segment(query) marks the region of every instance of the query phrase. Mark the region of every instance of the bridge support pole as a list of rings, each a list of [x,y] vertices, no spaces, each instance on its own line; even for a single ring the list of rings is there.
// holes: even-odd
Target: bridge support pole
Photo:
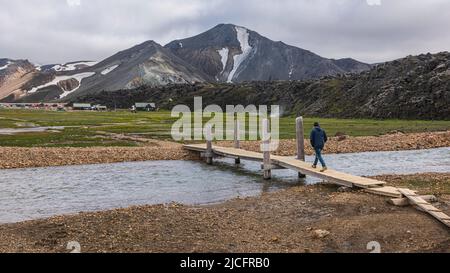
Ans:
[[[266,180],[270,180],[272,177],[272,167],[270,155],[270,144],[269,125],[269,121],[268,119],[264,119],[262,123],[262,144],[263,158],[264,178]]]
[[[298,117],[296,120],[296,129],[297,149],[297,159],[305,162],[306,158],[305,159],[305,154],[304,135],[304,124],[303,117]],[[306,178],[306,174],[305,176],[304,174],[299,172],[298,174],[299,178]]]
[[[208,165],[212,165],[213,163],[213,159],[212,140],[212,127],[211,125],[207,125],[206,130],[206,135],[207,147],[205,157],[206,157],[206,161]]]
[[[242,148],[240,146],[240,124],[239,120],[235,120],[234,133],[234,148],[238,149]],[[241,160],[239,157],[235,159],[235,164],[237,165],[241,164]]]

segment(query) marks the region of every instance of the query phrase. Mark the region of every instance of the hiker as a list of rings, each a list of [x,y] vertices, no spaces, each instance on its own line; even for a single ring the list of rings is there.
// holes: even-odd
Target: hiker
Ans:
[[[327,168],[326,164],[322,156],[322,150],[323,150],[328,139],[325,131],[321,128],[319,123],[315,121],[314,126],[314,128],[311,133],[310,138],[311,144],[314,149],[316,157],[314,163],[312,167],[317,169],[317,165],[320,160],[321,164],[323,168],[322,168],[321,172],[326,172]]]

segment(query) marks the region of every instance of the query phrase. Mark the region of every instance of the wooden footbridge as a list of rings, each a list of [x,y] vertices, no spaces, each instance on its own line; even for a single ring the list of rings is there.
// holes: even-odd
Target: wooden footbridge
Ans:
[[[450,217],[434,206],[429,202],[437,200],[434,196],[420,196],[414,191],[407,189],[399,188],[388,186],[386,182],[357,176],[336,171],[331,169],[324,172],[314,168],[305,161],[303,118],[297,118],[297,157],[276,156],[271,154],[269,150],[259,153],[240,149],[239,130],[239,124],[236,122],[235,131],[235,143],[234,148],[216,146],[212,145],[211,128],[207,129],[207,144],[184,145],[185,149],[200,153],[203,158],[206,158],[207,164],[212,164],[215,157],[226,157],[235,159],[236,164],[240,164],[240,160],[246,160],[262,162],[262,168],[265,179],[270,179],[272,170],[281,169],[290,169],[299,173],[299,177],[303,177],[306,175],[316,177],[325,181],[346,187],[353,188],[358,188],[366,192],[392,198],[389,203],[399,206],[404,206],[411,205],[429,214],[441,222],[448,227],[450,227]],[[268,120],[263,120],[263,134],[268,131]],[[262,143],[267,146],[271,141],[267,139]]]

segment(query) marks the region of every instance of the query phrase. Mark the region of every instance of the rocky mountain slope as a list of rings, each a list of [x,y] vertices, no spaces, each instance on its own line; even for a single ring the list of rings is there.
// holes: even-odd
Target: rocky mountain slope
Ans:
[[[120,89],[132,89],[144,85],[156,86],[170,84],[182,84],[198,82],[203,82],[209,80],[209,77],[198,71],[190,65],[173,54],[169,51],[153,41],[149,41],[118,53],[91,67],[80,70],[80,72],[89,73],[95,73],[91,76],[86,78],[83,82],[76,95],[84,94],[88,92],[113,91]]]
[[[351,72],[359,72],[370,69],[370,65],[359,62],[352,59],[332,60],[321,57],[309,51],[279,42],[275,42],[255,32],[242,27],[230,24],[221,24],[197,36],[172,42],[165,46],[175,54],[206,74],[220,82],[232,82],[237,83],[245,81],[290,80],[310,79],[328,75]]]
[[[170,109],[177,104],[184,104],[192,107],[194,96],[202,96],[205,105],[212,104],[218,104],[222,106],[244,104],[268,105],[279,104],[285,114],[325,117],[359,118],[435,119],[450,120],[450,53],[444,52],[437,54],[425,54],[417,56],[412,56],[378,65],[370,70],[357,75],[344,75],[323,77],[317,80],[262,82],[250,82],[239,84],[227,84],[221,83],[211,84],[173,85],[162,87],[142,87],[133,91],[103,92],[93,96],[88,95],[76,101],[95,102],[125,108],[129,107],[136,101],[156,102],[160,108]]]
[[[23,60],[0,59],[0,99],[9,96],[14,96],[14,92],[15,92],[32,79],[37,71],[34,65],[29,62],[28,60]]]

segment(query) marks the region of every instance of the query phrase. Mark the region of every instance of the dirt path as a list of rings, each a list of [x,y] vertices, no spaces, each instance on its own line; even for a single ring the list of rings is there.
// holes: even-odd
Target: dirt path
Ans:
[[[183,150],[181,144],[171,142],[148,139],[140,137],[98,132],[104,134],[108,134],[109,138],[134,141],[140,143],[141,147],[118,147],[68,148],[50,148],[38,147],[34,148],[0,147],[0,169],[39,167],[70,165],[90,164],[156,160],[185,160],[198,159],[198,155]],[[450,147],[450,131],[444,132],[388,135],[377,137],[359,137],[331,138],[327,145],[326,153],[342,153],[376,151],[390,151],[420,149],[444,147]],[[276,155],[296,155],[296,144],[294,140],[283,140],[280,144],[280,148]],[[260,142],[242,142],[242,148],[259,152]],[[232,142],[219,142],[220,145],[231,146]],[[307,142],[307,154],[313,154]]]
[[[385,198],[360,192],[339,192],[337,186],[327,185],[317,185],[299,187],[251,198],[232,200],[223,204],[211,206],[184,206],[175,204],[129,208],[102,212],[81,214],[0,226],[0,252],[66,252],[66,246],[69,241],[79,241],[84,252],[368,252],[367,244],[372,241],[380,242],[382,252],[450,252],[450,232],[447,228],[428,216],[410,207],[401,208],[388,205]],[[404,176],[384,176],[383,178],[394,185],[413,183],[420,189],[424,187],[424,193],[429,193],[429,185],[450,184],[450,173],[447,174],[428,174]],[[450,213],[450,193],[436,188],[430,189],[439,195],[440,202],[436,206]]]

